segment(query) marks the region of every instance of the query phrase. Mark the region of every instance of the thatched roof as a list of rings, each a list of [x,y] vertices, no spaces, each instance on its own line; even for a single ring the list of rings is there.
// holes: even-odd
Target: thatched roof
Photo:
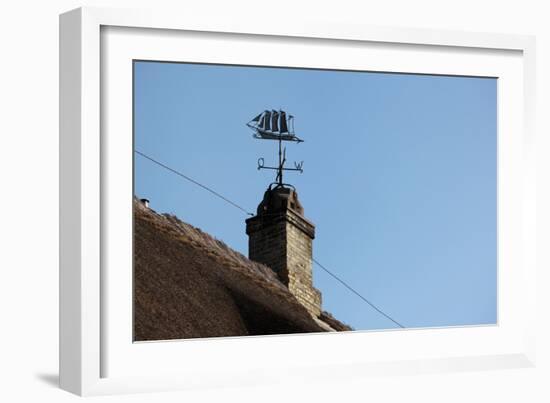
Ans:
[[[134,337],[135,341],[209,337],[300,333],[327,331],[327,324],[335,330],[351,330],[340,323],[341,328],[329,322],[318,318],[314,319],[281,282],[272,270],[261,264],[251,261],[222,242],[171,215],[160,215],[135,200],[134,205]]]

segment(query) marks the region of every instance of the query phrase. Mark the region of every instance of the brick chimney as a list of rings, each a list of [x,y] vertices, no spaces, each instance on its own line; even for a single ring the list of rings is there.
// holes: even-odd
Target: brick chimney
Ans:
[[[299,202],[297,192],[291,188],[278,186],[273,189],[269,188],[265,193],[262,201],[257,208],[257,215],[246,220],[246,232],[249,237],[249,259],[268,265],[297,299],[314,317],[319,317],[321,310],[321,293],[313,287],[312,274],[312,241],[315,235],[315,226],[303,216],[303,208]]]

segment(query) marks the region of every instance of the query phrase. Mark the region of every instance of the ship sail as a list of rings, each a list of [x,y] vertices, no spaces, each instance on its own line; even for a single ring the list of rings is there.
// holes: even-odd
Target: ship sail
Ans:
[[[295,135],[292,119],[294,117],[282,110],[264,110],[263,112],[256,116],[246,124],[249,127],[254,130],[255,134],[253,136],[260,139],[267,139],[283,141],[289,141],[302,142],[302,140]]]
[[[272,132],[276,133],[277,132],[279,131],[278,124],[278,122],[279,112],[278,112],[274,110],[272,112],[272,120],[271,118],[272,124]]]
[[[262,129],[263,129],[263,128],[265,124],[265,113],[261,113],[260,115],[261,117],[257,126],[255,127]]]
[[[264,125],[262,128],[262,129],[267,131],[271,131],[271,112],[269,111],[265,111],[264,118]]]
[[[286,113],[283,111],[281,111],[280,114],[280,133],[282,134],[284,133],[288,133],[288,130],[286,118]]]

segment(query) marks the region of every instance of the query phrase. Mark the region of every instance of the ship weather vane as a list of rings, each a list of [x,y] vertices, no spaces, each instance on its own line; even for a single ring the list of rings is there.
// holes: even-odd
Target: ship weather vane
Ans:
[[[278,141],[278,147],[279,163],[277,167],[270,166],[266,166],[264,158],[259,158],[257,168],[259,170],[263,169],[276,170],[277,172],[275,183],[277,187],[282,187],[286,185],[291,186],[283,182],[283,171],[294,171],[303,172],[303,161],[298,163],[294,161],[294,168],[289,168],[285,167],[286,157],[286,147],[281,146],[283,141],[290,141],[300,143],[304,141],[296,136],[294,130],[294,117],[281,110],[266,110],[259,114],[246,124],[254,131],[253,137],[258,139],[273,140]]]

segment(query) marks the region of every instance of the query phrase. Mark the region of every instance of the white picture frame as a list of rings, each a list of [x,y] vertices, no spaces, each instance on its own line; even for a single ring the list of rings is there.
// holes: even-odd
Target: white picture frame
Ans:
[[[342,25],[315,21],[289,21],[273,23],[246,19],[210,20],[145,10],[124,10],[97,8],[80,8],[60,16],[60,384],[62,388],[80,395],[124,393],[219,386],[301,381],[311,379],[331,380],[375,374],[407,374],[499,368],[514,368],[534,366],[535,246],[535,196],[533,112],[535,83],[534,66],[534,38],[527,36]],[[335,53],[346,47],[355,49],[353,54],[380,50],[389,56],[380,57],[380,65],[368,64],[371,69],[389,71],[415,72],[426,68],[413,63],[421,59],[432,64],[429,73],[500,76],[504,83],[499,89],[499,126],[499,252],[499,305],[499,322],[497,326],[448,329],[419,329],[406,331],[287,336],[134,344],[127,336],[131,316],[122,321],[131,301],[114,305],[109,295],[112,289],[129,290],[131,280],[126,276],[113,277],[107,269],[110,257],[104,229],[115,228],[108,238],[112,243],[118,228],[127,228],[130,217],[120,221],[124,206],[117,202],[115,181],[128,173],[113,167],[111,156],[124,154],[127,137],[109,135],[115,127],[118,133],[128,132],[128,121],[123,118],[128,109],[128,82],[118,68],[142,51],[130,45],[137,35],[143,50],[156,48],[145,57],[164,59],[186,34],[191,32],[200,45],[189,40],[187,49],[193,49],[194,61],[205,60],[200,51],[217,45],[201,38],[216,36],[211,42],[228,41],[237,36],[244,47],[248,40],[259,43],[268,40],[278,46],[290,46],[295,40],[302,47],[316,43]],[[242,48],[226,46],[233,51],[208,60],[222,62],[238,56],[240,63],[270,64],[270,60],[244,59]],[[282,349],[301,353],[293,360],[277,360]],[[224,366],[219,357],[241,361],[238,365]],[[314,66],[325,62],[312,51],[309,56]],[[344,68],[354,59],[352,54],[342,65],[327,65],[323,67]],[[410,51],[426,54],[424,58],[410,58]],[[357,346],[376,346],[363,352],[357,354]],[[314,350],[321,347],[329,353],[319,357]],[[129,254],[123,248],[116,253],[120,259]],[[436,52],[444,52],[449,58],[438,58]],[[169,359],[179,354],[187,360]],[[107,81],[102,74],[118,79]],[[113,34],[107,41],[105,33]]]

